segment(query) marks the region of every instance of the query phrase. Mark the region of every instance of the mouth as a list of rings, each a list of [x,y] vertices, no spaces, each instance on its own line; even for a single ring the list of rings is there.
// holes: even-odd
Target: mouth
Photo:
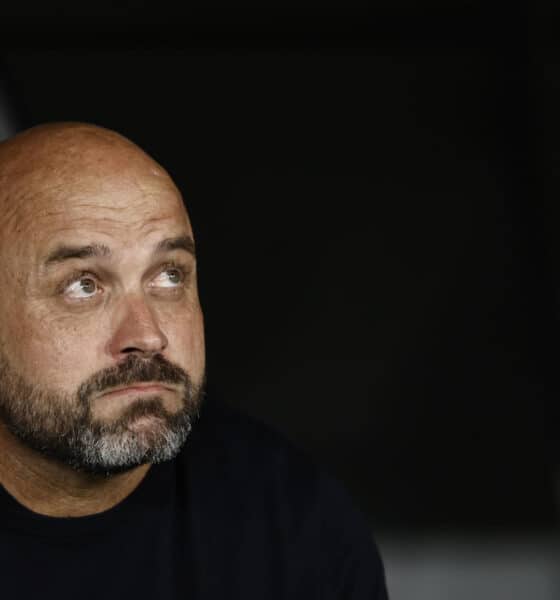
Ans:
[[[145,383],[137,383],[130,385],[112,388],[108,391],[101,394],[101,397],[114,397],[122,395],[127,395],[134,394],[135,396],[142,395],[149,395],[160,394],[167,391],[174,391],[172,387],[156,382],[147,382]]]

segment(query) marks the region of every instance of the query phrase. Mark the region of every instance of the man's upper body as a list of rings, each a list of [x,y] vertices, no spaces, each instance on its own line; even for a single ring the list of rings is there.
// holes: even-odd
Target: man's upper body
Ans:
[[[384,600],[386,595],[382,566],[365,523],[341,489],[270,431],[210,400],[202,403],[204,376],[204,332],[196,282],[196,257],[192,229],[180,194],[166,171],[126,139],[113,132],[86,124],[54,124],[31,129],[0,145],[0,507],[1,597],[112,598],[342,598]]]

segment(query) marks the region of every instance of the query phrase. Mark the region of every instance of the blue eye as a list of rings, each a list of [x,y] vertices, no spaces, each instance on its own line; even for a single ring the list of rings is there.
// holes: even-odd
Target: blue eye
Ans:
[[[65,289],[65,295],[66,295],[72,298],[81,299],[85,299],[93,297],[99,290],[97,283],[91,276],[83,276],[78,279],[70,283]]]
[[[157,275],[153,281],[153,285],[157,287],[172,288],[177,287],[183,284],[184,280],[184,274],[180,268],[170,267],[161,272]]]

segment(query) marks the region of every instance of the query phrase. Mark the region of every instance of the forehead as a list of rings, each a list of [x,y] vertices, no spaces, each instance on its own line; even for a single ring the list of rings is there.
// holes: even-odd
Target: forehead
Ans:
[[[15,179],[11,186],[10,200],[0,221],[0,229],[4,240],[13,244],[30,243],[38,251],[68,237],[91,236],[97,234],[114,237],[123,242],[133,238],[143,238],[162,229],[179,229],[191,233],[191,228],[180,194],[167,174],[152,163],[130,164],[125,163],[106,169],[78,169],[70,173],[58,174],[39,169]]]

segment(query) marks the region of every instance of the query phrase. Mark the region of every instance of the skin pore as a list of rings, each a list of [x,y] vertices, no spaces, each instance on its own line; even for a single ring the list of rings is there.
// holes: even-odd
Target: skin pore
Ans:
[[[66,123],[36,127],[0,145],[0,483],[17,501],[34,512],[50,516],[75,517],[103,512],[119,503],[139,485],[152,463],[172,457],[182,445],[198,408],[204,376],[204,345],[203,320],[197,292],[193,233],[180,194],[167,173],[134,144],[115,133],[92,125]]]

